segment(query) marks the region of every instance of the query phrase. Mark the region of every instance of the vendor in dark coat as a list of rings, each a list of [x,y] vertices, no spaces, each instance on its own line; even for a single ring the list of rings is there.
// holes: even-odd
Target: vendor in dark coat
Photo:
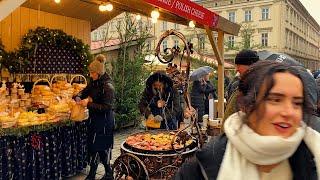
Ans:
[[[90,170],[89,174],[86,179],[95,179],[95,176],[98,165],[98,154],[101,161],[105,168],[106,173],[105,175],[105,179],[112,179],[112,170],[110,164],[110,159],[111,151],[113,144],[114,114],[113,115],[114,89],[111,78],[105,71],[105,65],[104,65],[106,58],[102,55],[98,55],[95,59],[89,66],[90,77],[93,78],[86,88],[77,95],[76,99],[80,105],[86,106],[89,110],[88,140],[88,145],[90,156]],[[83,99],[80,101],[78,100]]]
[[[178,125],[177,117],[178,113],[182,111],[179,102],[177,91],[173,87],[173,83],[171,79],[166,75],[160,72],[156,72],[147,79],[146,86],[145,90],[144,90],[138,106],[142,115],[143,115],[148,119],[154,119],[159,122],[161,121],[160,129],[170,129],[172,130],[177,129]]]

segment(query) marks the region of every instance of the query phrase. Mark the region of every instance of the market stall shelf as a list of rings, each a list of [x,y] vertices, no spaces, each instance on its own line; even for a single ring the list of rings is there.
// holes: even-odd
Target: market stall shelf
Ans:
[[[40,127],[35,126],[29,131],[19,131],[23,129],[17,130],[11,130],[7,129],[1,133],[0,140],[0,179],[60,179],[63,177],[68,177],[73,175],[85,168],[87,164],[86,159],[87,150],[86,145],[86,138],[85,136],[87,128],[86,121],[82,122],[70,122],[52,126],[41,130]],[[18,134],[14,134],[14,132],[21,132]]]

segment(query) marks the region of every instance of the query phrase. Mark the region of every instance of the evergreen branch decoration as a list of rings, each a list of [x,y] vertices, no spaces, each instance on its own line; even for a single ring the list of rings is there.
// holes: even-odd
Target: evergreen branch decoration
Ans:
[[[23,67],[28,64],[28,61],[26,61],[24,62],[22,58],[17,58],[17,52],[6,52],[4,48],[4,46],[0,39],[0,69],[3,67],[8,69],[11,73],[17,72]]]
[[[61,30],[57,29],[52,29],[41,27],[39,27],[34,30],[30,30],[22,39],[21,47],[19,49],[16,54],[16,59],[20,62],[25,62],[21,64],[17,64],[16,62],[12,62],[12,66],[20,66],[23,71],[23,68],[30,63],[29,59],[37,54],[37,49],[40,45],[49,46],[47,47],[54,46],[59,47],[65,49],[69,49],[74,50],[79,57],[80,57],[83,64],[83,72],[86,76],[89,73],[87,68],[90,62],[89,62],[92,58],[90,51],[89,45],[84,44],[80,39],[75,38],[72,36],[67,34]]]

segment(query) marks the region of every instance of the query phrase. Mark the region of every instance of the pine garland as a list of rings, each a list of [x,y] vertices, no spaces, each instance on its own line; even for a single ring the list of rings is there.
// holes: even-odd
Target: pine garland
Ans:
[[[92,57],[89,46],[83,43],[82,40],[75,38],[72,36],[67,34],[61,30],[57,29],[52,29],[41,27],[39,27],[34,30],[30,30],[23,38],[21,43],[21,47],[15,52],[5,53],[5,57],[1,62],[4,67],[8,68],[9,72],[14,73],[23,71],[30,63],[30,58],[34,56],[37,52],[37,48],[42,45],[47,46],[56,46],[65,49],[69,49],[74,50],[81,59],[84,65],[83,70],[84,75],[88,75],[88,66]],[[1,45],[0,48],[1,51]]]
[[[62,121],[55,123],[47,123],[40,125],[29,126],[23,127],[19,127],[5,128],[0,128],[0,137],[3,136],[17,136],[19,137],[24,136],[30,133],[31,132],[39,132],[46,131],[59,127],[75,125],[75,122],[70,120],[65,120],[67,121]]]

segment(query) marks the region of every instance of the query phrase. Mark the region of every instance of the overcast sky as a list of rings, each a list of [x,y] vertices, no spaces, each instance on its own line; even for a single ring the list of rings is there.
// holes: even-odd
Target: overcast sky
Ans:
[[[300,1],[305,7],[311,15],[318,23],[320,26],[320,0],[300,0]]]

